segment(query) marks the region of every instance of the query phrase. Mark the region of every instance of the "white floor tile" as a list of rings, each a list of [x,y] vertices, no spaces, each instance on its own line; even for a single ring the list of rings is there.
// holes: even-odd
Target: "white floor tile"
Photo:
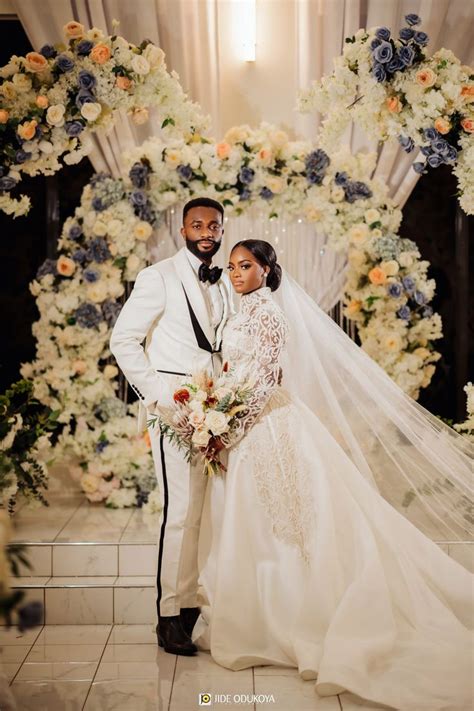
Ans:
[[[20,576],[51,576],[52,572],[52,546],[48,545],[28,545],[25,549],[25,554],[32,568],[28,568],[22,563],[19,564],[19,572]]]
[[[43,624],[44,622],[44,600],[45,596],[43,587],[26,587],[22,589],[24,595],[21,602],[21,607],[31,602],[40,602],[43,607],[43,614],[40,623]],[[13,621],[16,623],[18,620],[18,615],[16,611],[15,611],[12,616]]]
[[[0,664],[6,663],[17,662],[21,662],[27,657],[32,645],[14,644],[0,647]]]
[[[100,644],[105,645],[111,631],[111,625],[107,624],[92,625],[84,624],[74,624],[54,625],[48,624],[42,629],[35,646],[42,645],[79,645]]]
[[[42,626],[41,626],[21,632],[14,626],[8,627],[3,624],[0,628],[0,647],[12,645],[21,645],[25,646],[27,645],[31,646],[39,636],[42,630]]]
[[[114,624],[109,640],[109,644],[156,644],[156,640],[155,623],[150,623],[146,624]]]
[[[12,581],[12,588],[43,588],[47,583],[51,576],[17,576]]]
[[[122,544],[118,547],[119,553],[119,576],[147,576],[151,575],[156,576],[158,553],[158,549],[157,545],[143,544]]]
[[[11,690],[16,701],[18,709],[22,711],[81,711],[90,686],[90,681],[58,681],[54,682],[20,681],[15,680],[12,685]]]
[[[161,522],[161,518],[160,514],[148,515],[144,514],[142,510],[136,508],[121,538],[121,543],[140,543],[157,544]]]
[[[32,647],[25,661],[30,663],[51,662],[88,662],[99,661],[104,650],[104,644],[92,644],[88,643],[82,644],[43,644],[39,642]]]
[[[114,622],[117,624],[143,624],[155,621],[156,615],[156,592],[154,587],[116,587],[114,590]]]
[[[97,668],[98,662],[74,662],[63,661],[59,662],[24,662],[15,680],[22,681],[29,681],[33,680],[42,681],[92,681],[95,672]]]
[[[157,645],[155,640],[155,644],[112,644],[108,643],[102,657],[101,662],[142,662],[157,661],[160,649]],[[174,661],[173,655],[166,655],[169,657]]]
[[[171,690],[171,683],[156,677],[152,679],[140,679],[136,681],[132,679],[121,679],[110,681],[97,681],[93,683],[83,711],[165,711],[168,707]]]
[[[46,587],[45,591],[46,605],[46,624],[105,624],[113,622],[113,588],[94,587],[84,588],[73,587],[63,588]]]
[[[21,667],[22,662],[6,662],[1,664],[0,668],[0,672],[3,672],[9,682],[11,682]],[[1,697],[1,692],[2,688],[1,683],[1,677],[0,680],[0,699]]]
[[[153,576],[130,576],[118,576],[115,582],[115,586],[126,587],[155,587],[156,583],[156,578]]]
[[[57,537],[57,542],[77,542],[118,543],[132,514],[132,510],[122,509],[108,509],[102,506],[94,507],[91,503],[86,505],[77,510]]]
[[[117,546],[113,544],[112,545],[88,544],[86,543],[82,545],[74,544],[57,544],[53,546],[52,557],[52,568],[54,576],[118,576],[118,553]]]

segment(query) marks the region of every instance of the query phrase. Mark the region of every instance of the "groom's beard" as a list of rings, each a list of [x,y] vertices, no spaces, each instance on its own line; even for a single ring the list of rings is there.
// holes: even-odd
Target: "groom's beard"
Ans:
[[[199,240],[197,241],[193,241],[186,238],[185,240],[187,249],[197,257],[202,260],[212,260],[213,256],[217,253],[221,246],[221,242],[219,241],[214,242],[214,240],[205,240],[208,241],[213,241],[214,245],[212,249],[203,252],[198,249]]]

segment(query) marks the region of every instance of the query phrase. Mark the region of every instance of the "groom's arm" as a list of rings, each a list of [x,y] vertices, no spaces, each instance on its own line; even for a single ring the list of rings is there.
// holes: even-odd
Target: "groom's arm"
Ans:
[[[161,316],[164,310],[166,301],[164,280],[160,273],[154,269],[147,267],[138,273],[132,292],[123,307],[113,329],[110,341],[110,349],[126,378],[145,406],[148,407],[159,400],[162,383],[159,376],[153,368],[144,350],[142,343],[154,322]]]

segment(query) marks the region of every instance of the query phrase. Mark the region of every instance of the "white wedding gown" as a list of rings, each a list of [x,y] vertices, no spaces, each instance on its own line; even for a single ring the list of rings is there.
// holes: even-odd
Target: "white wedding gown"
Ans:
[[[366,699],[406,711],[468,710],[472,703],[472,576],[384,500],[363,476],[317,416],[298,399],[292,399],[278,383],[280,357],[288,331],[284,315],[273,300],[270,289],[264,288],[242,297],[240,312],[226,324],[222,353],[239,382],[251,376],[257,381],[248,416],[243,421],[238,443],[230,450],[227,474],[212,481],[215,496],[221,496],[221,509],[214,515],[212,547],[201,577],[208,604],[204,606],[193,636],[202,648],[209,648],[214,661],[234,671],[256,665],[296,666],[304,679],[316,679],[316,691],[323,696],[347,690]]]

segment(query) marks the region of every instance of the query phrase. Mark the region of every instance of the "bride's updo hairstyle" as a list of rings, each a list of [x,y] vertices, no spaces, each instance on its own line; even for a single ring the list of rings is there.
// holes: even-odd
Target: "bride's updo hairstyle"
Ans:
[[[266,285],[270,288],[272,292],[277,290],[280,285],[282,276],[282,271],[281,267],[278,263],[276,253],[272,245],[264,240],[249,239],[238,242],[233,246],[232,251],[239,247],[249,250],[261,266],[270,268],[266,281]]]

